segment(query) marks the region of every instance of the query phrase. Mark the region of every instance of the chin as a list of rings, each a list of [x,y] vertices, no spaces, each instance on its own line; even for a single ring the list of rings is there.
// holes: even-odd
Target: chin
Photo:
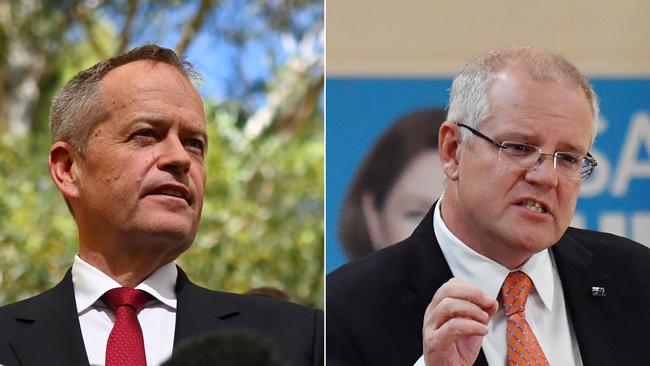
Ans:
[[[536,253],[548,248],[552,246],[556,243],[558,239],[553,235],[545,231],[532,231],[530,232],[520,233],[514,239],[513,237],[513,242],[517,243],[516,247],[531,253]]]
[[[150,217],[145,222],[141,222],[136,231],[139,231],[155,240],[155,241],[162,242],[183,243],[187,242],[191,243],[196,235],[198,224],[194,224],[193,220],[188,220],[187,218],[171,217],[166,215],[162,217]]]

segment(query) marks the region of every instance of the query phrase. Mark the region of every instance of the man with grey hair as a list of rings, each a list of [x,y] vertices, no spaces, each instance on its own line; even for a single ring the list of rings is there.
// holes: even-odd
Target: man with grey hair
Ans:
[[[50,118],[53,140],[49,156],[49,168],[53,181],[64,197],[76,221],[79,237],[79,249],[71,269],[57,286],[32,298],[0,308],[0,365],[158,365],[168,359],[178,344],[209,332],[250,332],[269,340],[281,360],[289,365],[323,365],[322,312],[286,302],[212,291],[194,285],[173,261],[193,243],[200,222],[206,173],[205,154],[208,144],[203,103],[192,82],[194,74],[190,66],[171,50],[154,45],[146,45],[100,63],[78,74],[62,89],[53,101]]]
[[[486,52],[469,61],[452,83],[447,121],[440,127],[439,148],[441,163],[448,180],[442,195],[409,239],[339,269],[327,277],[327,360],[330,365],[578,365],[648,364],[650,360],[650,296],[646,282],[650,275],[650,250],[638,243],[609,234],[570,228],[582,179],[588,179],[598,164],[589,152],[595,137],[595,123],[599,112],[596,94],[582,74],[561,56],[532,48],[518,47]]]

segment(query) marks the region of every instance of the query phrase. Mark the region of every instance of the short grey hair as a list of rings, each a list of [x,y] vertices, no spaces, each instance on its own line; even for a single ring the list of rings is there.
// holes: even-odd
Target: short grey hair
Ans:
[[[516,65],[522,68],[535,80],[551,79],[566,83],[582,90],[590,104],[592,115],[592,120],[594,135],[591,142],[595,136],[599,115],[599,105],[597,96],[592,87],[583,74],[572,64],[562,56],[548,51],[524,47],[513,47],[487,51],[475,57],[465,64],[460,73],[454,78],[450,92],[447,121],[462,123],[478,130],[481,123],[490,116],[491,108],[488,98],[488,91],[496,75],[510,65]],[[461,138],[464,143],[468,142],[474,136],[471,132],[461,129]]]
[[[53,100],[50,110],[50,125],[52,136],[52,142],[64,141],[69,143],[81,156],[85,154],[88,138],[96,125],[104,120],[111,114],[103,99],[101,94],[100,81],[112,70],[118,67],[135,61],[146,60],[165,63],[173,66],[192,82],[200,79],[200,75],[195,71],[190,63],[181,58],[172,50],[151,44],[147,44],[115,57],[100,62],[88,69],[80,72],[61,89]]]

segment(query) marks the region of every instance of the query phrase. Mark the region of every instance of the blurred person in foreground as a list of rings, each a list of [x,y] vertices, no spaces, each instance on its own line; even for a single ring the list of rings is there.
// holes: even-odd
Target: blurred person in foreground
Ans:
[[[447,121],[440,128],[439,155],[447,179],[443,194],[409,238],[337,270],[327,277],[327,359],[329,365],[635,365],[650,364],[650,295],[646,279],[650,278],[650,249],[623,237],[568,227],[573,215],[582,179],[587,179],[598,163],[588,154],[594,140],[598,109],[597,96],[583,75],[563,57],[532,48],[511,48],[486,52],[469,61],[452,83]]]
[[[171,50],[153,45],[147,45],[100,63],[78,74],[55,96],[50,115],[53,142],[49,156],[49,169],[54,182],[68,203],[78,228],[79,248],[71,269],[57,286],[35,297],[0,308],[0,365],[160,365],[181,341],[215,330],[244,330],[260,334],[272,340],[282,361],[290,365],[322,364],[322,312],[286,302],[212,291],[194,285],[173,261],[193,243],[200,222],[206,176],[205,155],[208,145],[203,103],[191,81],[194,75],[190,64],[182,60]]]
[[[437,151],[438,131],[440,126],[445,120],[446,112],[438,109],[428,109],[412,112],[400,118],[387,129],[374,145],[359,167],[348,189],[339,220],[339,231],[340,241],[349,260],[356,260],[374,251],[398,242],[408,237],[427,212],[429,208],[442,191],[444,176]]]
[[[169,360],[161,366],[210,366],[215,365],[238,366],[287,366],[280,361],[275,353],[271,342],[258,334],[242,331],[218,331],[193,338],[179,345]]]

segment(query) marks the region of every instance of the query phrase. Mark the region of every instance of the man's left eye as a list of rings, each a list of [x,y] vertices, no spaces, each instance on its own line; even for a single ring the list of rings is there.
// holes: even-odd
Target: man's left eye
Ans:
[[[141,129],[131,134],[130,138],[139,137],[155,137],[156,135],[155,131],[152,129]]]
[[[205,145],[202,140],[196,139],[187,139],[185,143],[187,146],[201,150],[203,153],[205,146]]]
[[[572,154],[568,153],[561,153],[560,152],[556,153],[557,156],[562,162],[570,164],[576,164],[579,162],[579,158],[576,156]]]

